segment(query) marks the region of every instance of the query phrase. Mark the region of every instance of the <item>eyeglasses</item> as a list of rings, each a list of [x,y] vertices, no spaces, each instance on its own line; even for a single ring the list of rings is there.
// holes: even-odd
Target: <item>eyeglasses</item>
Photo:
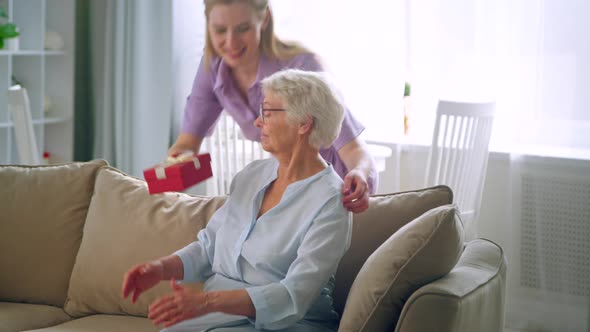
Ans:
[[[281,109],[277,108],[275,109],[267,108],[263,108],[262,104],[260,107],[260,112],[259,112],[262,122],[265,123],[265,112],[276,111],[286,111],[286,109]]]

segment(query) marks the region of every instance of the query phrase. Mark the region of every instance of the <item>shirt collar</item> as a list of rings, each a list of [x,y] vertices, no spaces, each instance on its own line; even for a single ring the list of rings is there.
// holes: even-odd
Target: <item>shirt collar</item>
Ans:
[[[225,63],[221,57],[216,57],[214,61],[218,61],[219,65],[215,81],[214,88],[215,90],[223,88],[228,81],[232,79],[231,74],[231,68]],[[272,66],[274,61],[261,52],[260,55],[259,62],[257,70],[257,74],[252,86],[255,86],[268,75],[269,70]]]
[[[255,79],[253,83],[253,85],[259,84],[268,74],[267,74],[271,60],[261,51],[259,59],[259,62],[257,70],[257,74]]]
[[[331,163],[328,163],[327,167],[315,174],[306,178],[292,183],[287,186],[285,193],[288,192],[298,191],[301,188],[305,186],[309,183],[314,181],[319,178],[320,178],[333,171],[333,167]],[[278,169],[279,165],[278,160],[273,157],[269,157],[273,162],[272,167],[272,171],[268,173],[265,180],[264,187],[265,188],[273,181],[277,179],[278,175]]]
[[[216,57],[213,61],[219,62],[217,72],[215,79],[214,90],[217,90],[223,88],[228,80],[231,79],[231,75],[229,66],[227,66],[221,57]],[[215,69],[215,63],[212,67],[212,71],[214,67]]]

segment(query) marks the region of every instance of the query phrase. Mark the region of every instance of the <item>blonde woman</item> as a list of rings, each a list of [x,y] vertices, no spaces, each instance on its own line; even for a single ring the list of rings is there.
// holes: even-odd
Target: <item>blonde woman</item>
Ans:
[[[259,115],[259,106],[262,100],[260,84],[262,79],[280,70],[287,68],[295,68],[310,71],[323,71],[322,67],[314,54],[299,45],[282,41],[275,36],[273,28],[273,17],[267,0],[205,0],[206,29],[207,33],[205,53],[195,78],[192,89],[187,101],[181,133],[167,153],[173,156],[188,150],[198,153],[204,137],[212,133],[215,124],[223,109],[234,118],[248,140],[261,141],[260,129],[252,124]],[[364,142],[357,136],[365,129],[346,109],[341,131],[334,143],[320,151],[321,156],[331,164],[344,181],[343,188],[343,205],[351,212],[361,212],[368,208],[368,199],[370,194],[375,192],[377,184],[377,173],[374,162]]]

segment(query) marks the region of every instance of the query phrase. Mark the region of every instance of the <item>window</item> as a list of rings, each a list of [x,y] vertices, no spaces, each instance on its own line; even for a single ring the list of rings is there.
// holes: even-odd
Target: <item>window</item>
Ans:
[[[403,132],[403,99],[406,61],[405,54],[405,20],[404,5],[402,1],[381,0],[353,1],[329,0],[271,0],[277,33],[282,39],[299,41],[321,57],[328,72],[333,75],[337,86],[341,91],[348,107],[358,120],[362,122],[366,129],[363,135],[366,139],[386,141],[396,140]]]

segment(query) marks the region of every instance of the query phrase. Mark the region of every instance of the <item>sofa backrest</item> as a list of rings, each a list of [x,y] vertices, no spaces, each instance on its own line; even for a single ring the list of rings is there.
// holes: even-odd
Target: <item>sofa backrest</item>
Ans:
[[[0,166],[0,265],[5,273],[0,273],[0,300],[7,301],[37,303],[63,306],[68,293],[66,311],[75,316],[98,313],[145,315],[150,301],[169,290],[166,284],[146,296],[137,306],[120,299],[120,285],[123,274],[130,265],[167,254],[189,243],[206,223],[211,215],[224,201],[224,197],[196,197],[180,193],[168,193],[160,195],[149,195],[144,181],[128,176],[113,168],[107,167],[103,160],[86,163],[34,167],[26,166]],[[337,311],[342,312],[349,290],[359,270],[369,255],[397,230],[426,211],[452,202],[452,192],[448,187],[438,186],[426,189],[370,197],[370,210],[354,216],[352,244],[337,271],[334,298]],[[82,238],[83,232],[94,235]]]
[[[95,176],[99,168],[106,165],[105,161],[98,160],[94,162],[44,166],[0,166],[0,301],[23,302],[64,306],[71,272],[82,237],[82,231],[94,186]]]
[[[389,194],[377,195],[370,198],[369,209],[362,213],[353,215],[353,230],[351,246],[340,263],[335,277],[334,304],[337,313],[342,314],[349,291],[359,271],[369,256],[379,247],[394,233],[406,224],[430,210],[437,207],[452,203],[453,197],[451,189],[446,186],[437,186],[432,188]]]

